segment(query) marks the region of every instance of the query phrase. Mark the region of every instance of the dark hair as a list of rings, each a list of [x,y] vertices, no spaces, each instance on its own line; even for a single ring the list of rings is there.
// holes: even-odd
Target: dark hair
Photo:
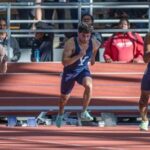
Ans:
[[[120,24],[124,21],[126,21],[129,26],[130,24],[130,23],[127,17],[121,17],[118,24]]]
[[[0,22],[3,21],[6,23],[7,26],[7,20],[4,18],[0,18]]]
[[[91,18],[92,22],[93,25],[94,21],[94,17],[91,15],[87,13],[86,15],[86,13],[81,16],[81,21],[83,21],[83,19],[85,16],[89,16]]]
[[[86,23],[82,22],[78,25],[78,32],[80,33],[84,32],[82,33],[91,33],[92,31],[92,27],[88,26]]]
[[[47,23],[40,21],[35,24],[37,30],[38,29],[51,29],[52,27],[53,26],[49,26]]]

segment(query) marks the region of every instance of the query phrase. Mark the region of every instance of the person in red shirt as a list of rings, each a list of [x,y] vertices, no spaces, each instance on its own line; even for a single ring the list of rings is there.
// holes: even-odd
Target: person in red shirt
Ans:
[[[128,63],[130,62],[139,63],[143,62],[144,44],[144,42],[142,38],[138,33],[126,32],[118,32],[110,37],[104,44],[105,51],[104,52],[104,58],[107,63],[116,62],[123,62]],[[118,27],[120,29],[128,29],[130,28],[130,24],[127,18],[121,18],[119,22]]]

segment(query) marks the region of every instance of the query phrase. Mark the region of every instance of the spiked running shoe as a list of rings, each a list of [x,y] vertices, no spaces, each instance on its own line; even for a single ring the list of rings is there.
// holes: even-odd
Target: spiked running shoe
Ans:
[[[148,131],[148,129],[149,121],[142,121],[140,125],[139,126],[140,130],[144,131]]]
[[[88,111],[85,111],[81,113],[81,121],[93,121],[93,117],[90,115]]]
[[[56,125],[59,129],[62,125],[63,121],[63,115],[57,115],[56,121]]]

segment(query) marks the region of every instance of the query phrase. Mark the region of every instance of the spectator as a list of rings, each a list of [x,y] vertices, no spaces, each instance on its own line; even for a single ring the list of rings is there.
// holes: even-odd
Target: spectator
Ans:
[[[94,19],[92,15],[88,14],[83,14],[81,18],[81,21],[84,22],[93,28],[94,31]],[[102,37],[100,33],[96,32],[92,32],[92,38],[95,38],[98,42],[102,43],[103,39],[102,41]],[[99,50],[96,55],[96,61],[99,61]]]
[[[20,4],[22,3],[26,3],[26,6],[23,7],[26,7],[26,9],[25,9],[22,7],[16,11],[18,11],[18,17],[19,17],[18,19],[23,21],[24,20],[32,20],[34,19],[34,15],[32,13],[33,9],[29,8],[31,9],[28,8],[28,3],[34,2],[36,0],[16,0],[17,4],[18,2],[20,6],[23,6],[23,5]],[[22,37],[23,38],[19,38],[19,44],[21,48],[25,48],[29,47],[30,43],[29,39]],[[31,23],[20,23],[20,25],[19,25],[21,30],[25,29],[29,29],[32,28],[33,24]]]
[[[15,38],[10,36],[10,38],[9,38],[7,33],[4,31],[5,32],[1,32],[0,35],[0,45],[4,46],[7,52],[7,54],[9,57],[8,59],[11,61],[16,62],[20,59],[21,53],[19,45],[16,39]],[[2,30],[6,30],[7,28],[7,23],[5,19],[3,18],[1,18],[0,21],[0,29]],[[7,44],[9,43],[10,45]]]
[[[70,12],[71,14],[71,19],[75,20],[79,20],[81,18],[78,18],[79,14],[78,13],[78,9],[74,9],[72,8]],[[85,14],[90,13],[90,12],[89,8],[82,8],[81,11],[81,16]],[[88,3],[91,1],[89,0],[69,0],[69,2],[75,2],[84,3]],[[77,29],[77,27],[78,23],[73,23],[73,28],[76,29]]]
[[[7,71],[7,61],[6,50],[1,44],[0,47],[0,73],[6,73]]]
[[[31,57],[31,61],[36,61],[35,55],[34,55],[37,48],[39,51],[39,61],[52,61],[53,59],[53,33],[52,33],[36,32],[35,34],[35,38],[33,39],[32,46]],[[43,22],[39,22],[35,24],[36,28],[37,29],[41,30],[48,29],[52,28],[52,27]]]
[[[43,14],[42,13],[42,9],[39,7],[40,8],[36,8],[35,11],[35,19],[39,21],[43,20],[42,19]],[[42,0],[35,0],[36,5],[39,6],[40,6],[42,2]]]
[[[45,14],[46,15],[44,15],[46,20],[52,20],[54,11],[55,9],[57,13],[57,15],[58,20],[64,20],[65,18],[65,13],[64,9],[56,9],[48,8],[50,9],[46,9],[44,10]],[[44,2],[55,3],[63,3],[67,1],[65,0],[44,0]],[[60,43],[58,47],[58,48],[62,48],[64,45],[64,37],[60,37],[59,41],[60,39]],[[59,23],[58,26],[59,29],[64,29],[64,23]]]
[[[136,63],[143,62],[144,44],[142,37],[137,33],[125,32],[118,32],[112,36],[105,42],[104,47],[105,49],[104,54],[104,58],[107,63],[116,62],[116,61],[123,62],[132,62]],[[127,18],[121,18],[118,27],[120,29],[124,29],[126,30],[130,28],[130,26],[129,22]]]

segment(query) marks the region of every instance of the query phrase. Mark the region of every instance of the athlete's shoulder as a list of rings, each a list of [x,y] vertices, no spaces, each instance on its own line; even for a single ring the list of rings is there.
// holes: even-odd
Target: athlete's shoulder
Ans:
[[[64,49],[68,48],[67,49],[69,48],[70,49],[74,48],[74,38],[73,37],[69,39],[65,42],[65,43]]]

